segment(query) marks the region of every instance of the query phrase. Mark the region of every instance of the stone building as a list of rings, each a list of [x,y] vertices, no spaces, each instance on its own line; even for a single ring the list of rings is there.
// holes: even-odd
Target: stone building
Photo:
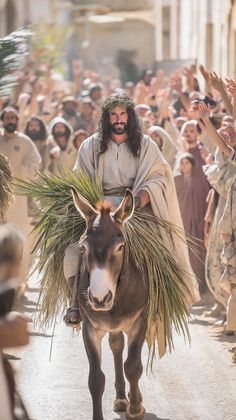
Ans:
[[[114,77],[117,67],[121,73],[123,80],[133,77],[135,79],[142,69],[153,66],[157,63],[164,66],[169,62],[174,67],[182,63],[194,62],[205,64],[207,68],[216,70],[221,75],[235,76],[236,46],[236,0],[118,0],[112,1],[104,0],[0,0],[0,37],[20,27],[35,22],[52,21],[62,25],[69,24],[73,27],[74,33],[67,46],[69,58],[82,58],[86,66]]]
[[[236,0],[156,0],[155,5],[156,41],[156,50],[155,57],[158,62],[169,59],[174,60],[180,59],[185,60],[195,60],[198,64],[203,63],[208,69],[213,69],[220,74],[234,77],[236,70],[235,66],[236,52]]]

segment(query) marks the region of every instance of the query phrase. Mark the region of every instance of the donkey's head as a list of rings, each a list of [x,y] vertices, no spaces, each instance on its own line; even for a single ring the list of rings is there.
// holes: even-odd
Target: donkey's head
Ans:
[[[124,197],[118,208],[113,213],[112,206],[105,202],[100,205],[96,210],[72,187],[72,194],[75,206],[79,212],[86,221],[87,228],[85,233],[81,239],[81,245],[85,248],[86,264],[89,275],[90,283],[88,290],[88,301],[92,309],[98,311],[107,311],[111,309],[113,305],[117,286],[122,267],[124,256],[124,238],[123,231],[124,223],[132,216],[134,208],[134,199],[131,191],[127,189]]]

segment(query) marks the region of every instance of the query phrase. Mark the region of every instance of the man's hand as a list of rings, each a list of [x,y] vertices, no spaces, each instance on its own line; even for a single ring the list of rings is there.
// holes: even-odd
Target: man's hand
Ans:
[[[236,130],[233,126],[229,124],[230,125],[227,125],[224,129],[224,131],[229,140],[230,145],[231,145],[233,148],[236,143]]]
[[[50,157],[53,159],[58,159],[60,157],[61,151],[60,147],[59,146],[55,146],[51,149],[50,153]]]
[[[23,346],[29,343],[29,334],[27,330],[27,318],[23,314],[16,312],[11,312],[4,317],[0,318],[0,348],[7,348]]]
[[[206,161],[206,159],[207,159],[209,155],[209,151],[208,147],[204,145],[200,145],[200,154],[203,160]]]
[[[199,102],[198,107],[199,118],[203,120],[204,121],[209,119],[211,115],[211,109],[206,105],[204,101],[200,101],[202,102]]]
[[[210,73],[204,66],[204,65],[201,64],[199,67],[199,69],[202,75],[206,81],[209,81]]]
[[[141,208],[145,207],[150,201],[150,198],[148,192],[144,190],[140,190],[137,194],[135,198],[137,198],[137,202],[138,202],[136,206],[136,207]]]
[[[216,72],[212,71],[209,75],[209,79],[211,86],[219,92],[222,92],[222,89],[224,92],[224,84],[223,80]]]
[[[171,76],[170,84],[172,89],[177,91],[178,94],[182,93],[182,81],[180,76],[176,73]]]
[[[230,92],[235,99],[236,96],[236,84],[234,80],[232,79],[226,79],[226,85],[229,92]]]

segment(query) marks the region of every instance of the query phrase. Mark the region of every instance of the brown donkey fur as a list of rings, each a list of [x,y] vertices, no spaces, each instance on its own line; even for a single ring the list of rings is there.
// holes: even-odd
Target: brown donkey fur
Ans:
[[[128,189],[119,207],[113,213],[111,207],[105,204],[100,206],[99,210],[95,210],[91,205],[72,188],[72,193],[75,206],[80,213],[85,218],[87,225],[86,231],[81,240],[81,245],[84,249],[83,266],[78,285],[78,293],[80,309],[83,322],[82,332],[90,367],[89,376],[89,387],[93,403],[93,420],[103,420],[102,397],[105,386],[105,376],[101,369],[101,342],[106,333],[109,333],[109,343],[114,357],[116,398],[114,404],[114,411],[126,411],[126,419],[139,420],[144,418],[145,411],[142,405],[142,396],[138,385],[143,369],[141,359],[141,351],[145,339],[147,323],[146,318],[146,311],[148,296],[148,283],[147,278],[143,278],[126,254],[123,231],[125,222],[132,216],[134,208],[134,197]],[[125,384],[123,369],[123,361],[124,337],[123,333],[127,333],[128,341],[128,357],[124,364],[124,371],[130,386],[129,393],[129,401],[126,397]]]

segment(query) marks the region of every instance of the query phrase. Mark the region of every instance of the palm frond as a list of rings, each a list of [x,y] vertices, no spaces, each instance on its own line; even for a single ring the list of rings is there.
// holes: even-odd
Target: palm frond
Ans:
[[[12,176],[10,166],[7,158],[1,154],[0,155],[0,207],[1,219],[5,220],[4,219],[4,216],[7,210],[11,204],[13,198],[12,191]]]
[[[37,180],[23,181],[18,180],[16,184],[17,193],[33,197],[37,204],[35,212],[36,224],[34,230],[37,240],[34,251],[39,257],[38,268],[43,274],[42,286],[40,295],[41,315],[41,323],[45,325],[52,322],[55,316],[64,312],[71,297],[68,286],[63,274],[63,261],[65,250],[70,243],[77,243],[85,229],[85,223],[75,208],[72,198],[70,188],[72,184],[94,207],[96,202],[103,199],[102,186],[97,182],[93,183],[87,175],[81,174],[79,178],[70,170],[58,175],[39,173]],[[174,348],[173,331],[183,334],[185,338],[190,339],[188,327],[188,320],[189,314],[185,296],[189,294],[188,284],[191,280],[190,275],[178,264],[173,251],[169,249],[160,234],[160,228],[165,229],[167,235],[176,234],[180,240],[185,241],[185,233],[181,229],[166,221],[158,219],[152,215],[135,211],[133,216],[126,224],[125,230],[126,248],[134,263],[141,273],[148,273],[149,287],[147,340],[150,352],[155,353],[155,345],[158,334],[158,324],[161,319],[164,326],[165,343],[170,351]]]

